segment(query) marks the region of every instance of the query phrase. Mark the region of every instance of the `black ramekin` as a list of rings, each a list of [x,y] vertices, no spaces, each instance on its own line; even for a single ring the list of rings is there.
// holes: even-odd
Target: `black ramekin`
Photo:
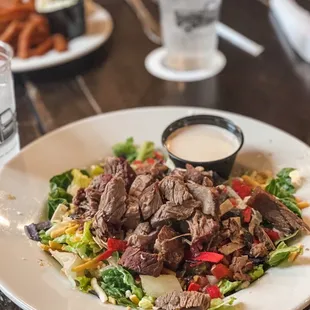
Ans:
[[[244,142],[244,136],[242,130],[230,120],[218,116],[210,115],[192,115],[194,116],[185,117],[181,119],[177,120],[168,126],[164,131],[162,135],[162,142],[175,166],[179,168],[185,168],[187,163],[192,165],[195,167],[200,166],[207,170],[211,170],[217,172],[223,179],[228,179],[235,161],[236,157],[238,153],[242,147]],[[239,142],[239,146],[237,150],[229,156],[225,158],[214,161],[202,162],[194,162],[182,159],[170,152],[167,147],[166,142],[169,136],[175,131],[186,126],[192,125],[196,125],[199,124],[205,124],[217,126],[225,129],[232,133],[237,137]]]

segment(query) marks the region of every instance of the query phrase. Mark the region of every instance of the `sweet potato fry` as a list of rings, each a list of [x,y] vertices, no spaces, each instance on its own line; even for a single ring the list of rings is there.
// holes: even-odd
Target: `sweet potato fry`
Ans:
[[[23,23],[19,21],[15,20],[16,21],[12,21],[3,33],[2,33],[0,37],[0,41],[6,42],[7,43],[11,43],[18,35],[21,32]]]
[[[50,50],[53,48],[53,39],[52,37],[48,37],[46,40],[35,48],[32,49],[28,52],[30,52],[30,56],[40,56],[45,54]]]
[[[30,57],[30,41],[31,37],[35,31],[36,27],[36,23],[31,21],[30,21],[26,23],[22,31],[19,36],[18,41],[18,47],[17,56],[24,59]]]
[[[17,7],[12,7],[5,9],[1,9],[0,12],[0,23],[8,23],[14,20],[25,20],[29,15],[31,13],[34,11],[33,7],[29,5],[25,4],[26,5],[15,6]]]
[[[61,34],[55,34],[53,37],[54,49],[59,52],[63,52],[67,50],[68,50],[68,43],[65,37]]]

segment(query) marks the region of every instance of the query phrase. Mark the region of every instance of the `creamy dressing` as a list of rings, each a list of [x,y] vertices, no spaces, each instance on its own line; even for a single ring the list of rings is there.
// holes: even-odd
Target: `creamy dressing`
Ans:
[[[219,160],[229,156],[235,152],[241,144],[238,139],[234,134],[223,128],[211,125],[200,124],[198,125],[192,125],[181,128],[172,133],[168,138],[166,142],[166,146],[169,151],[176,156],[182,159],[195,162],[203,162]]]
[[[70,7],[76,5],[78,2],[78,0],[36,0],[35,3],[35,7],[37,12],[42,13],[48,13],[56,11]]]

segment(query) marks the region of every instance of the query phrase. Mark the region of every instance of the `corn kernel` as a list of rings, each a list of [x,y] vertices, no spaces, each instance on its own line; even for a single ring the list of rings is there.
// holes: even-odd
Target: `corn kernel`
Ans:
[[[134,294],[129,297],[129,298],[134,304],[138,305],[140,301],[138,297]]]

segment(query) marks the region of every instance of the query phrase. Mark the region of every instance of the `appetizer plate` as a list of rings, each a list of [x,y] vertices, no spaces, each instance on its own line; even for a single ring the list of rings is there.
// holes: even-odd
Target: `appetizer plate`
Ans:
[[[93,4],[92,13],[87,16],[87,33],[70,41],[69,40],[68,51],[60,53],[53,50],[42,56],[33,57],[26,59],[13,58],[11,64],[13,73],[32,71],[60,65],[81,57],[90,53],[100,47],[111,35],[113,28],[113,23],[112,18],[108,11],[96,4]]]
[[[236,168],[241,165],[251,169],[263,170],[270,169],[276,171],[284,167],[296,167],[305,178],[304,184],[298,194],[301,198],[310,200],[310,148],[287,133],[256,120],[226,112],[197,108],[175,107],[161,107],[126,110],[100,115],[71,124],[41,138],[25,148],[3,168],[0,174],[0,246],[1,250],[0,271],[0,289],[23,309],[32,310],[84,310],[121,309],[116,306],[104,305],[94,296],[84,294],[71,288],[68,280],[61,274],[59,265],[40,249],[35,242],[28,240],[24,233],[24,225],[39,221],[45,214],[44,206],[48,191],[48,180],[54,175],[74,167],[82,167],[98,161],[111,153],[111,147],[117,142],[122,141],[132,135],[138,143],[151,139],[160,147],[161,133],[170,123],[179,118],[195,114],[209,114],[221,116],[230,119],[241,127],[245,136],[245,144],[237,159]],[[310,302],[310,237],[304,237],[301,241],[305,246],[305,253],[295,261],[294,266],[273,268],[262,278],[247,289],[235,294],[239,310],[295,310],[302,309]],[[304,211],[304,219],[309,223],[310,209]]]

